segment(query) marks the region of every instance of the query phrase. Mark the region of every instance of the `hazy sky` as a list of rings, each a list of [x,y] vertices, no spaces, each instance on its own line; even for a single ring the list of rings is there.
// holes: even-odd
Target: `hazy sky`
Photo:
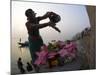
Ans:
[[[57,40],[64,40],[72,38],[72,36],[79,32],[81,32],[84,28],[89,27],[90,27],[90,25],[86,10],[85,6],[83,5],[73,5],[65,4],[67,5],[63,4],[53,4],[43,3],[27,2],[23,2],[13,1],[12,4],[12,36],[15,37],[20,38],[20,37],[24,39],[27,39],[28,36],[27,31],[25,25],[25,21],[26,23],[27,19],[25,15],[25,10],[27,10],[29,8],[33,9],[37,14],[37,16],[41,16],[45,14],[48,11],[52,11],[60,15],[61,16],[61,20],[58,24],[57,22],[57,28],[58,26],[61,31],[61,33],[59,33],[53,29],[49,27],[44,28],[40,30],[40,33],[43,38],[44,42],[46,43],[54,39]],[[50,21],[48,19],[46,20],[41,22],[41,23]]]

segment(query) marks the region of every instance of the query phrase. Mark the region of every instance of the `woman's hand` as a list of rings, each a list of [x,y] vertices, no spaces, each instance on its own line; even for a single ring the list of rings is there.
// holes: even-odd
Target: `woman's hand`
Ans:
[[[56,26],[56,24],[52,22],[47,23],[50,24],[48,25],[52,27]]]

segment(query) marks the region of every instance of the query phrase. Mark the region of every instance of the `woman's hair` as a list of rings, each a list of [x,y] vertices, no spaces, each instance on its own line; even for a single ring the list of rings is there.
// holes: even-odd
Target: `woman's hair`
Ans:
[[[32,12],[35,12],[31,9],[27,9],[25,12],[25,14],[28,18]]]

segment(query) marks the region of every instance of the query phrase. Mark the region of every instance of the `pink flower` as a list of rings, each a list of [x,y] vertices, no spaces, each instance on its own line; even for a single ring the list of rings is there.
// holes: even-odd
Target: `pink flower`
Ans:
[[[49,52],[48,54],[48,58],[52,58],[58,53],[54,52]]]
[[[41,64],[46,64],[47,54],[48,56],[48,50],[46,46],[42,46],[41,49],[41,51],[40,52],[36,52],[36,54],[38,57],[35,62],[34,64],[40,65]]]
[[[70,57],[75,57],[76,53],[76,44],[72,42],[70,44],[66,44],[63,48],[64,49],[62,49],[58,52],[62,58],[63,57],[67,56]]]

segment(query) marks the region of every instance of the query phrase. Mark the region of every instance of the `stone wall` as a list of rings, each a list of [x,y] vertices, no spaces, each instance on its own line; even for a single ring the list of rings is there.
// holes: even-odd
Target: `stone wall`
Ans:
[[[88,68],[91,69],[95,69],[96,67],[96,7],[94,6],[86,6],[86,8],[89,19],[91,27],[91,29],[87,36],[85,36],[81,39],[80,40],[81,43],[84,49],[85,53],[85,62],[84,66],[87,65],[88,65]]]
[[[90,43],[90,46],[88,50],[87,51],[88,63],[90,68],[95,68],[96,66],[96,6],[86,6],[86,9],[89,17],[91,28],[90,37],[89,35],[90,39],[89,37],[90,42],[89,40]],[[87,47],[88,47],[88,46],[87,45]]]

